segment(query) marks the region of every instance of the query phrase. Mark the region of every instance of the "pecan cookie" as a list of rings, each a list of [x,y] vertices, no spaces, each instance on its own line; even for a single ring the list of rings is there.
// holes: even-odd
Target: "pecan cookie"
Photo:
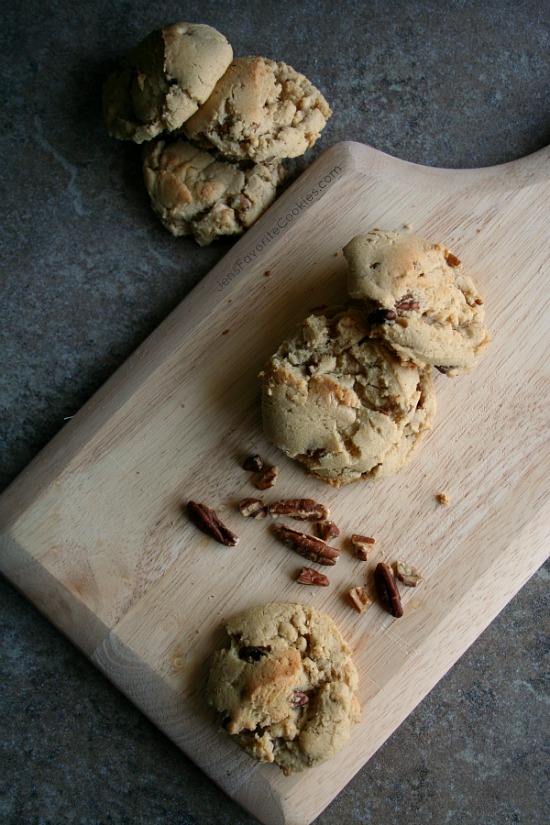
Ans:
[[[343,250],[349,267],[348,292],[352,298],[365,300],[371,309],[378,309],[372,315],[373,327],[371,336],[385,341],[403,361],[410,361],[422,367],[426,365],[436,366],[447,375],[454,376],[470,372],[489,342],[489,336],[485,327],[483,302],[471,278],[465,274],[460,261],[445,247],[414,236],[375,229],[366,235],[354,237]]]
[[[323,96],[306,78],[284,63],[261,57],[244,57],[235,59],[206,102],[182,127],[186,136],[207,148],[214,148],[222,154],[237,159],[249,159],[259,162],[280,158],[292,158],[301,155],[315,143],[332,112]]]
[[[237,164],[216,160],[207,152],[201,150],[182,140],[170,143],[160,140],[148,147],[144,155],[144,180],[154,210],[166,228],[175,236],[193,234],[199,245],[207,245],[218,236],[239,234],[254,223],[275,198],[277,186],[283,176],[282,167],[277,164],[257,164],[244,169]]]
[[[180,22],[153,32],[133,50],[121,64],[120,68],[109,76],[103,90],[103,109],[108,132],[113,137],[138,143],[151,139],[163,132],[176,130],[206,101],[218,81],[230,64],[233,56],[232,48],[223,35],[209,25]]]
[[[360,720],[360,707],[355,694],[358,678],[351,656],[351,650],[330,618],[313,607],[299,604],[277,603],[247,610],[229,621],[226,627],[230,646],[217,652],[212,657],[206,693],[207,701],[222,715],[224,727],[249,754],[261,761],[274,762],[288,775],[323,762],[341,749],[349,739],[352,725]]]
[[[388,476],[406,463],[426,430],[431,428],[436,406],[429,368],[420,368],[411,363],[404,363],[381,341],[372,340],[368,313],[360,309],[351,307],[347,309],[336,308],[312,314],[300,324],[295,335],[283,343],[270,359],[262,373],[262,407],[264,430],[267,437],[289,456],[303,463],[311,474],[335,486],[361,479]]]

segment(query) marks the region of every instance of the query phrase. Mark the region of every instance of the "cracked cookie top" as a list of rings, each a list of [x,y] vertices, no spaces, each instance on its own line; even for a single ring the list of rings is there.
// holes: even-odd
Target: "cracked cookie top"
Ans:
[[[262,374],[262,410],[265,435],[290,457],[302,462],[310,473],[335,486],[361,479],[388,476],[407,462],[425,431],[431,427],[436,405],[429,369],[402,362],[383,342],[372,340],[368,314],[360,308],[351,307],[322,310],[309,316],[299,326],[295,335],[284,342],[269,360]]]
[[[411,235],[376,229],[367,234],[355,237],[343,249],[349,267],[348,292],[352,298],[364,300],[373,312],[371,318],[373,325],[372,336],[383,340],[404,360],[409,360],[420,366],[429,365],[435,366],[450,377],[470,372],[489,342],[489,336],[484,324],[483,301],[470,277],[464,273],[461,262],[445,247]]]
[[[326,761],[348,742],[352,725],[360,720],[360,707],[355,694],[358,678],[349,647],[331,618],[313,607],[299,604],[276,603],[250,609],[232,618],[226,627],[230,645],[212,656],[206,694],[207,701],[221,713],[224,727],[250,755],[260,760],[277,763],[287,775]]]
[[[132,51],[121,64],[121,68],[109,76],[103,90],[104,115],[109,134],[115,138],[132,140],[137,143],[152,139],[163,132],[178,129],[205,102],[231,62],[233,54],[231,46],[223,35],[208,25],[179,22],[153,32]]]
[[[237,164],[217,160],[207,152],[201,150],[182,140],[170,143],[160,140],[147,147],[144,156],[144,178],[153,208],[166,228],[175,236],[193,234],[200,245],[207,245],[218,236],[239,234],[252,225],[275,198],[277,186],[284,173],[278,164],[256,164],[243,169]]]
[[[332,112],[323,96],[306,78],[284,63],[261,57],[244,57],[235,59],[206,102],[195,115],[186,122],[183,129],[186,136],[206,147],[217,149],[220,153],[238,159],[248,158],[257,162],[281,158],[292,158],[301,155],[315,143]]]

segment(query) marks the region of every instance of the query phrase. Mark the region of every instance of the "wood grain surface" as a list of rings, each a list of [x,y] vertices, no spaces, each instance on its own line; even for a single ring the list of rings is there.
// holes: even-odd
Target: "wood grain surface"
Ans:
[[[404,163],[357,143],[341,143],[327,150],[283,195],[19,477],[0,499],[0,570],[140,708],[232,797],[265,823],[305,825],[313,820],[445,673],[546,558],[550,529],[548,432],[550,151],[498,167],[478,170],[440,170]],[[333,489],[315,480],[265,441],[261,428],[258,373],[267,357],[313,306],[345,299],[345,262],[340,250],[354,235],[374,227],[407,230],[448,246],[463,262],[484,296],[492,343],[472,375],[454,379],[435,376],[438,410],[434,426],[409,465],[390,479]],[[330,613],[355,651],[363,718],[346,749],[323,766],[287,778],[274,766],[257,764],[220,732],[203,697],[208,655],[224,641],[223,621],[237,611],[269,601],[303,601]],[[329,572],[330,588],[302,588],[293,581],[302,560],[275,540],[267,523],[241,518],[235,503],[256,491],[240,461],[252,451],[281,466],[278,484],[265,498],[308,496],[327,503],[342,532],[342,558]],[[421,586],[404,590],[404,617],[396,621],[376,605],[360,616],[345,598],[350,585],[364,583],[378,560],[391,561],[408,558],[425,576]],[[209,503],[241,538],[236,548],[226,548],[205,537],[187,520],[184,507],[189,498]],[[365,532],[377,538],[371,562],[355,561],[344,540],[351,532]],[[451,504],[442,507],[434,496],[446,492]]]

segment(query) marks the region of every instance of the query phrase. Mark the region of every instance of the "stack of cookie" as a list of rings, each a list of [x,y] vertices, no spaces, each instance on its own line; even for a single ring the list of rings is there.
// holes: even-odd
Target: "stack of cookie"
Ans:
[[[262,405],[264,428],[267,437],[289,456],[303,463],[310,474],[336,487],[352,481],[390,476],[407,462],[426,431],[431,428],[436,408],[432,366],[451,378],[471,371],[490,340],[484,324],[483,300],[458,258],[442,245],[403,233],[377,230],[354,238],[343,249],[348,265],[348,294],[358,304],[317,311],[304,320],[294,336],[281,345],[261,374],[263,386]]]
[[[286,64],[261,57],[233,58],[233,50],[225,37],[209,25],[177,23],[153,32],[126,57],[119,69],[109,76],[103,91],[104,118],[111,137],[147,144],[144,154],[144,178],[153,208],[166,228],[175,236],[193,234],[200,245],[207,245],[218,236],[238,234],[250,226],[274,200],[277,187],[283,177],[282,159],[298,157],[315,143],[332,112],[322,94],[303,76]]]

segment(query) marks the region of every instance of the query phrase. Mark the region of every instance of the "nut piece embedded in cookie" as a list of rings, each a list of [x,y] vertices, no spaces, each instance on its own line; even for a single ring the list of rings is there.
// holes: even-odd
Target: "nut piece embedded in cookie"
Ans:
[[[369,308],[373,325],[371,336],[385,341],[403,361],[411,361],[420,366],[436,366],[449,377],[470,372],[489,342],[489,336],[484,324],[484,304],[471,278],[464,273],[460,260],[442,245],[399,232],[374,229],[369,234],[354,237],[343,250],[349,267],[348,292],[352,298],[364,300]]]
[[[209,25],[180,22],[152,32],[121,63],[120,68],[109,76],[103,90],[103,109],[108,132],[112,137],[141,143],[167,131],[178,129],[205,102],[231,62],[233,54],[231,46],[223,35]]]
[[[209,98],[196,114],[185,123],[183,130],[187,137],[208,148],[214,148],[222,154],[237,159],[249,159],[256,162],[300,156],[315,143],[332,112],[323,96],[306,78],[284,63],[254,56],[236,58],[220,80]]]
[[[348,742],[353,724],[360,720],[360,708],[356,695],[358,676],[351,657],[351,650],[330,617],[311,606],[280,603],[250,609],[230,620],[226,627],[230,646],[214,653],[211,662],[205,698],[219,713],[229,734],[252,756],[261,761],[274,762],[288,775],[322,763],[336,753]],[[248,651],[260,651],[261,655],[251,656]]]
[[[175,237],[193,234],[200,246],[207,245],[219,236],[242,234],[244,230],[251,226],[275,199],[277,187],[284,175],[282,167],[276,164],[258,164],[243,170],[239,165],[214,159],[208,152],[202,151],[183,140],[167,143],[160,139],[145,150],[143,167],[144,179],[153,209],[163,224]]]
[[[367,313],[357,308],[321,310],[305,319],[299,326],[295,335],[284,342],[270,359],[262,373],[262,409],[264,432],[286,455],[303,463],[311,474],[335,486],[361,479],[384,477],[396,471],[408,461],[424,432],[431,427],[436,404],[429,368],[420,368],[404,363],[382,342],[371,340]]]

